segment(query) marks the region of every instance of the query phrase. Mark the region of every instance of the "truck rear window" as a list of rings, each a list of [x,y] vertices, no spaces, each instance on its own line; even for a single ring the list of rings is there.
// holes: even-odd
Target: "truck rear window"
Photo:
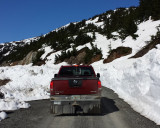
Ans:
[[[60,76],[94,76],[95,74],[92,67],[62,67],[59,73]]]

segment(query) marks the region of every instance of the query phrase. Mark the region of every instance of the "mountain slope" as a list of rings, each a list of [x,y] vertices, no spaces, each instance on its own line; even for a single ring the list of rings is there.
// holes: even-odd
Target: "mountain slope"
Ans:
[[[159,15],[151,11],[151,13],[146,12],[146,3],[142,2],[139,7],[123,8],[108,11],[104,14],[98,15],[90,19],[75,23],[71,23],[55,30],[20,48],[10,54],[6,55],[2,54],[1,63],[5,62],[9,65],[16,61],[21,61],[31,52],[37,52],[37,59],[31,61],[35,64],[41,61],[45,62],[40,66],[32,66],[32,64],[21,66],[21,65],[10,67],[0,67],[0,80],[10,79],[10,82],[0,88],[5,95],[5,99],[0,100],[4,104],[10,104],[14,98],[15,99],[13,103],[21,104],[25,106],[29,106],[17,101],[23,101],[41,99],[50,97],[47,91],[49,87],[49,82],[50,80],[58,70],[61,65],[66,65],[68,60],[64,59],[65,57],[69,58],[74,57],[76,58],[84,50],[86,54],[83,59],[82,63],[86,62],[85,60],[86,55],[90,59],[94,58],[99,53],[101,53],[102,58],[95,60],[92,64],[96,72],[101,72],[101,80],[103,85],[108,87],[115,91],[116,93],[131,105],[133,109],[160,125],[160,100],[159,102],[160,94],[160,88],[159,84],[160,80],[159,68],[160,52],[159,39],[155,44],[154,48],[149,50],[139,58],[130,58],[138,52],[142,50],[147,46],[152,43],[160,37],[160,19]],[[109,56],[111,52],[120,47],[128,47],[132,49],[132,53],[126,55],[116,59],[109,63],[104,64],[103,60]],[[155,3],[160,1],[154,0],[151,6]],[[0,106],[0,110],[4,110],[4,106]],[[60,64],[54,64],[56,59]],[[78,55],[73,56],[73,52]],[[89,56],[91,52],[94,56]],[[101,52],[96,53],[96,50]],[[141,13],[137,12],[141,11]]]
[[[158,11],[159,11],[159,6],[155,6],[155,4],[160,4],[159,1],[155,0],[150,4],[146,4],[148,0],[142,1],[140,0],[140,4],[138,7],[122,8],[118,8],[115,10],[111,10],[107,11],[103,14],[97,15],[88,20],[83,20],[79,22],[73,23],[68,24],[50,32],[49,33],[39,37],[32,39],[21,41],[14,43],[13,42],[0,45],[0,54],[1,56],[0,61],[1,65],[10,65],[11,63],[23,60],[30,52],[41,52],[41,54],[37,55],[36,59],[32,61],[35,65],[39,60],[40,62],[40,55],[42,55],[44,47],[46,46],[50,46],[53,50],[53,52],[56,52],[62,50],[63,52],[70,48],[74,49],[80,45],[83,45],[89,43],[93,43],[98,40],[98,34],[104,39],[100,39],[104,42],[106,37],[108,42],[109,40],[111,44],[112,45],[114,41],[112,40],[119,40],[122,42],[124,42],[130,37],[136,40],[136,42],[142,41],[138,38],[140,30],[139,29],[139,25],[150,18],[150,20],[156,21],[156,20],[160,19]],[[62,57],[60,58],[55,58],[62,61],[63,61]],[[72,57],[71,56],[69,52],[68,58]],[[154,11],[149,8],[153,8],[154,5]],[[19,43],[21,42],[29,42],[27,43]],[[154,36],[156,30],[155,30],[153,34]],[[144,26],[145,29],[148,26]],[[91,56],[87,54],[86,54],[86,56]],[[106,56],[103,55],[104,59]],[[20,44],[18,45],[14,46],[16,45],[14,44]],[[90,57],[86,57],[84,58],[88,58]],[[104,54],[107,55],[107,53]],[[143,31],[142,29],[141,32]],[[146,40],[149,41],[151,40]],[[25,44],[27,45],[22,45]]]

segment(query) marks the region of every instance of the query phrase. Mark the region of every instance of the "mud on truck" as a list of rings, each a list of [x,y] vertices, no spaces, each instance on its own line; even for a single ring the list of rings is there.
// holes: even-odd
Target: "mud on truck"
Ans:
[[[61,66],[60,70],[59,70],[58,74],[55,74],[50,83],[50,101],[51,103],[50,108],[50,112],[54,114],[70,114],[85,113],[100,114],[101,112],[101,81],[99,80],[100,76],[100,74],[99,73],[95,74],[95,72],[92,66],[74,65],[72,66]]]

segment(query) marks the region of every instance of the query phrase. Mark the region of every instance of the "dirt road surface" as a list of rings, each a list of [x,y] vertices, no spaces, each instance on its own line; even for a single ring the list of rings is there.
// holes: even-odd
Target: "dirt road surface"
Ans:
[[[102,110],[103,114],[101,115],[91,115],[87,114],[83,115],[79,114],[76,115],[72,114],[61,115],[55,116],[52,114],[50,114],[50,102],[49,100],[45,100],[33,101],[29,102],[32,106],[28,109],[22,109],[9,113],[8,114],[8,118],[0,122],[0,128],[160,128],[160,126],[158,126],[153,122],[146,118],[142,116],[138,113],[133,110],[128,104],[121,99],[111,90],[107,88],[103,87],[102,96],[102,105],[103,103]]]

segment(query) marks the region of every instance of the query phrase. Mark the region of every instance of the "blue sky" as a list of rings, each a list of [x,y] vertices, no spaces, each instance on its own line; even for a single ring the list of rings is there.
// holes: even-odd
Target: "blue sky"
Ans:
[[[0,0],[0,43],[21,40],[37,36],[48,33],[48,32],[71,22],[73,22],[80,21],[84,19],[88,19],[95,15],[100,14],[107,11],[108,10],[113,9],[111,10],[121,7],[139,6],[139,0]]]

